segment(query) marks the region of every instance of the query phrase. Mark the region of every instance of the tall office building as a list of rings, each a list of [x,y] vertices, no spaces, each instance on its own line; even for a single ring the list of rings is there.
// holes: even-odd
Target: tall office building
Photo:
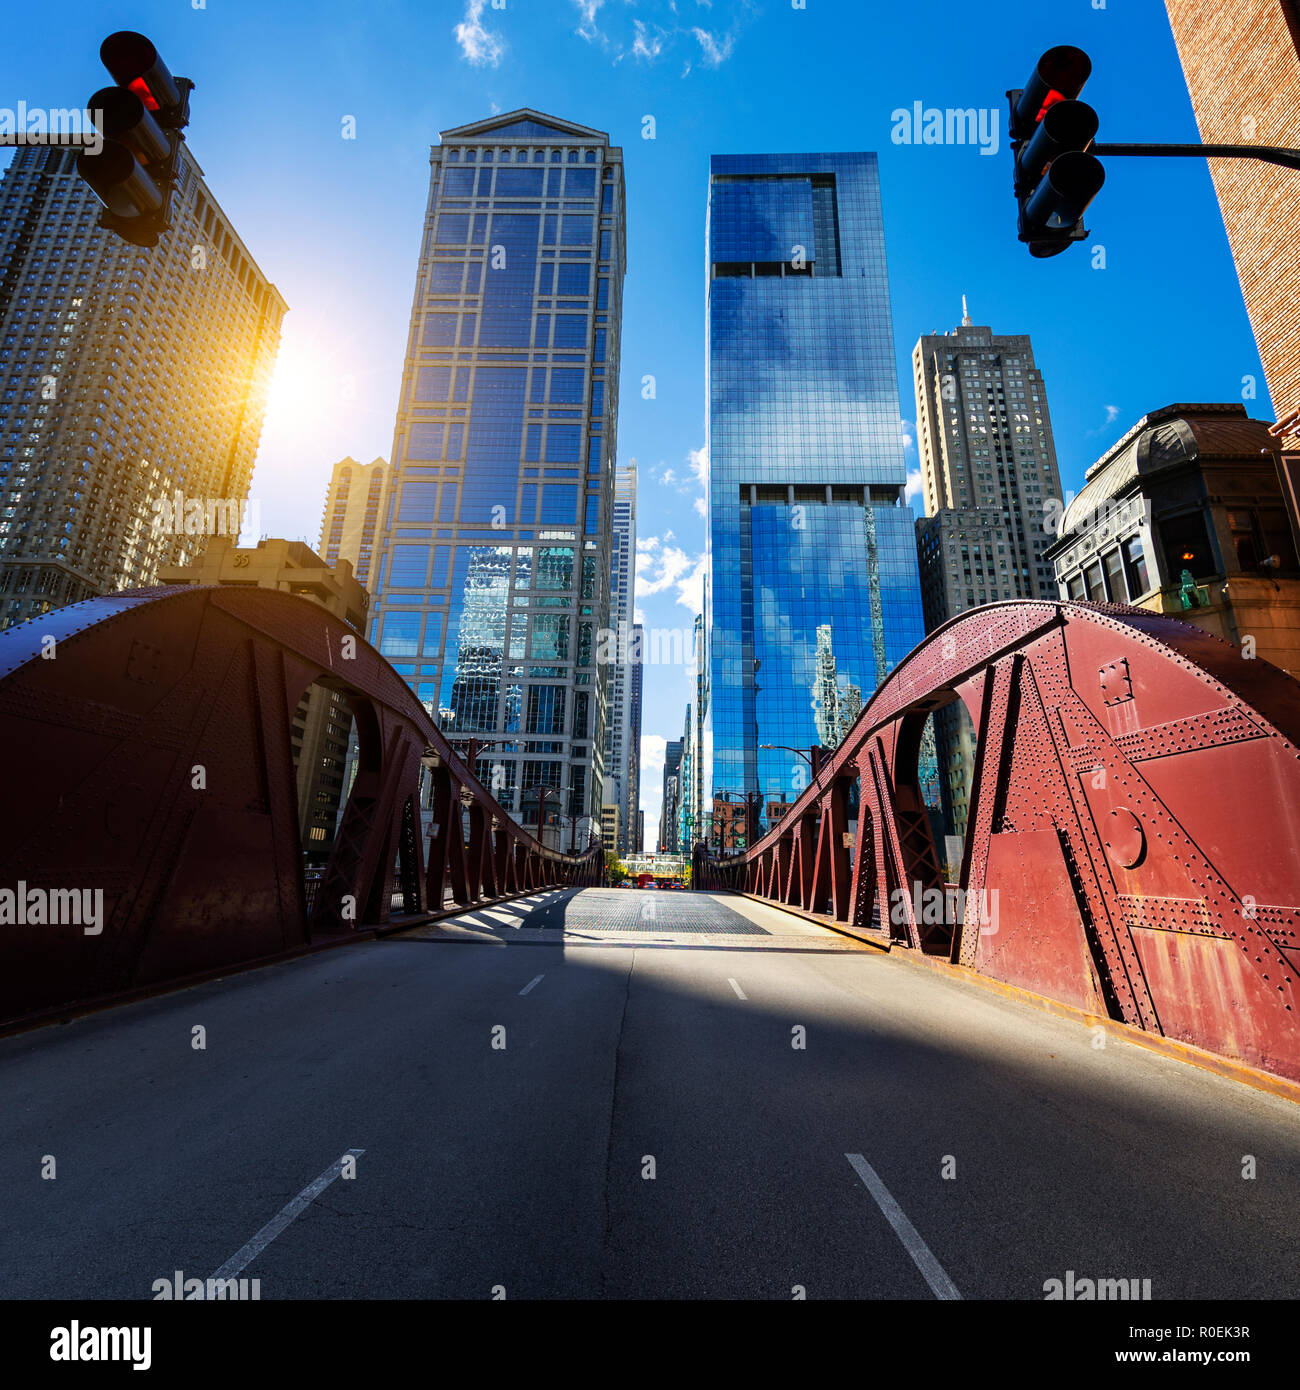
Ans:
[[[942,562],[928,568],[923,558],[922,580],[928,630],[968,608],[1003,599],[1056,596],[1055,570],[1043,553],[1056,535],[1050,521],[1060,513],[1061,491],[1045,385],[1027,335],[996,335],[964,313],[961,325],[948,334],[920,337],[913,352],[918,448],[926,517],[918,525],[918,534],[935,543],[923,546],[923,557],[941,550]]]
[[[913,351],[918,449],[926,516],[917,521],[917,543],[927,633],[970,608],[1009,599],[1055,598],[1058,592],[1053,564],[1045,552],[1055,539],[1061,491],[1045,387],[1027,335],[995,335],[989,327],[974,325],[963,304],[963,323],[948,334],[921,336]],[[945,820],[950,834],[964,837],[975,751],[974,730],[957,703],[936,714],[935,726]]]
[[[0,629],[62,605],[152,582],[159,565],[184,565],[199,557],[211,535],[237,536],[249,518],[245,508],[285,303],[254,262],[210,192],[189,149],[181,146],[173,229],[151,250],[130,246],[96,225],[101,205],[75,171],[75,150],[28,145],[17,149],[0,185]]]
[[[706,726],[708,702],[708,663],[706,658],[707,646],[705,635],[704,616],[703,612],[695,616],[693,627],[693,658],[695,665],[696,689],[694,736],[695,753],[692,784],[692,793],[695,816],[694,823],[694,835],[697,842],[710,840],[712,799],[705,801]],[[688,846],[684,852],[691,852],[694,846]]]
[[[680,773],[683,759],[684,747],[682,740],[666,742],[663,776],[663,794],[661,808],[658,850],[677,853],[678,843],[677,839],[680,811]]]
[[[606,775],[603,794],[605,803],[619,807],[619,850],[626,853],[633,828],[633,763],[639,755],[638,746],[632,742],[632,668],[639,664],[639,654],[632,646],[632,622],[635,576],[637,471],[635,461],[616,470],[612,526],[610,588],[610,631],[613,639],[605,644],[606,674],[609,707],[605,751]]]
[[[611,540],[622,284],[625,260],[622,154],[602,132],[526,109],[445,131],[430,153],[432,171],[385,506],[372,637],[451,738],[487,740],[478,767],[506,808],[525,824],[536,824],[541,787],[555,789],[545,805],[582,823],[577,842],[599,833],[607,720],[606,664],[596,658],[601,631],[609,626]]]
[[[696,793],[696,772],[699,762],[693,705],[687,704],[683,728],[682,751],[678,772],[675,842],[676,852],[689,855],[694,845],[697,820]]]
[[[318,549],[331,568],[342,558],[351,562],[358,583],[367,585],[379,535],[388,465],[384,458],[376,458],[366,466],[349,457],[334,465],[327,495]]]
[[[629,671],[628,791],[627,796],[629,818],[631,822],[630,843],[631,853],[641,853],[643,848],[643,817],[640,811],[640,777],[644,664],[643,657],[644,629],[640,623],[632,626],[632,658]]]
[[[906,482],[876,155],[870,153],[714,157],[711,166],[708,239],[709,490],[705,642],[708,679],[702,804],[713,806],[715,795],[754,793],[783,801],[803,785],[803,760],[768,743],[806,750],[822,740],[816,723],[819,629],[826,627],[839,683],[867,697],[923,636],[912,513],[905,501]]]

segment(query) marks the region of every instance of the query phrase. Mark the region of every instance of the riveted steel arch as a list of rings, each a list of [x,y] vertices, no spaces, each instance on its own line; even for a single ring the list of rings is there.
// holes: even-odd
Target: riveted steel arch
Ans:
[[[0,803],[0,891],[99,892],[103,908],[99,932],[27,921],[0,925],[0,1020],[305,948],[329,935],[387,923],[395,890],[407,912],[443,911],[549,886],[599,883],[604,869],[601,848],[573,857],[548,849],[518,826],[458,758],[407,684],[356,631],[308,599],[270,590],[221,586],[146,589],[85,601],[0,633],[0,734],[9,791]],[[305,890],[290,725],[301,695],[314,683],[340,691],[352,711],[360,745],[357,772],[310,921]],[[433,831],[425,854],[419,802],[421,767],[432,781]]]
[[[977,609],[947,623],[910,654],[880,687],[848,735],[779,825],[737,860],[697,859],[697,883],[778,899],[1082,1009],[1300,1079],[1300,685],[1281,671],[1184,622],[1114,605],[1014,602]],[[944,886],[914,776],[918,729],[927,715],[956,698],[964,703],[979,741],[960,882]],[[836,789],[855,776],[861,789],[850,891],[842,896],[844,845],[835,816]],[[939,891],[955,905],[938,923],[919,907]],[[821,826],[814,862],[807,866],[809,824]],[[800,871],[782,877],[780,866],[794,860]]]

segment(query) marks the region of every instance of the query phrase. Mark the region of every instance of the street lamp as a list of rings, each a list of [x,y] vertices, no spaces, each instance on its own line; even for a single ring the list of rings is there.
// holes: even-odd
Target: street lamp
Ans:
[[[560,822],[569,821],[571,828],[570,855],[576,855],[576,830],[580,817],[568,813],[556,812],[556,819]]]
[[[512,736],[493,738],[481,738],[469,735],[444,735],[449,743],[455,745],[463,743],[467,745],[466,764],[470,771],[477,776],[476,767],[478,755],[483,748],[505,744],[513,744],[518,742],[518,736]]]
[[[553,786],[545,786],[536,786],[523,789],[521,801],[521,814],[523,801],[530,797],[535,795],[538,801],[537,838],[544,846],[545,804],[547,798],[552,795],[558,798],[564,795],[563,790]]]
[[[760,749],[789,751],[804,759],[809,765],[814,778],[818,775],[826,754],[831,750],[819,745],[813,745],[809,753],[786,745],[760,744]]]

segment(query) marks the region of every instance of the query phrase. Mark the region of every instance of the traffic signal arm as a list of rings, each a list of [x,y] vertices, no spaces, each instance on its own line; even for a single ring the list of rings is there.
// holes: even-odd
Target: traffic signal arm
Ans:
[[[1090,152],[1099,157],[1120,156],[1161,156],[1207,158],[1241,158],[1254,159],[1300,171],[1300,150],[1284,147],[1232,144],[1129,143],[1115,144],[1094,144],[1090,148]]]

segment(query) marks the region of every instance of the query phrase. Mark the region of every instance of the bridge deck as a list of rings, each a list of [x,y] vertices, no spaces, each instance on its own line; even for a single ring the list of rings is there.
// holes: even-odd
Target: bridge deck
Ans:
[[[1042,1298],[1049,1278],[1151,1278],[1154,1297],[1291,1297],[1300,1281],[1292,1218],[1300,1155],[1294,1105],[1126,1043],[973,988],[742,900],[662,893],[652,931],[640,928],[638,893],[550,893],[441,926],[264,968],[0,1041],[0,1185],[27,1198],[8,1205],[8,1245],[23,1257],[0,1263],[0,1297],[150,1297],[154,1280],[212,1276],[349,1150],[360,1150],[355,1179],[334,1181],[308,1201],[244,1268],[266,1298],[489,1297],[498,1285],[511,1297],[761,1297],[930,1298],[935,1287],[892,1225],[866,1173],[897,1203],[945,1279],[965,1298]],[[35,1154],[57,1157],[57,1181],[40,1182]],[[1243,1154],[1258,1156],[1258,1177],[1242,1181]]]

